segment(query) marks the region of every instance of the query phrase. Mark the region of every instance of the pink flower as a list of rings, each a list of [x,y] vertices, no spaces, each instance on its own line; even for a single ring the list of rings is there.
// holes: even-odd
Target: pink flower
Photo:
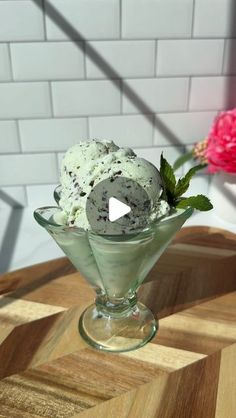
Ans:
[[[208,162],[208,172],[213,173],[220,171],[231,173],[236,173],[236,109],[232,110],[223,112],[219,114],[216,118],[208,136],[207,141],[207,146],[205,152],[205,156]]]

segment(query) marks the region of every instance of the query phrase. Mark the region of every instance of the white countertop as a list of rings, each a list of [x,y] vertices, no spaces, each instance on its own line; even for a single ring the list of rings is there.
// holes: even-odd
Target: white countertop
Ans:
[[[23,209],[15,209],[5,208],[0,210],[0,242],[2,243],[0,251],[0,272],[10,271],[41,262],[60,257],[64,255],[62,251],[44,229],[37,224],[32,215],[34,208],[28,207]],[[189,220],[185,224],[185,226],[200,225],[211,226],[221,228],[236,233],[236,224],[231,224],[220,219],[215,215],[214,210],[207,212],[195,212]]]

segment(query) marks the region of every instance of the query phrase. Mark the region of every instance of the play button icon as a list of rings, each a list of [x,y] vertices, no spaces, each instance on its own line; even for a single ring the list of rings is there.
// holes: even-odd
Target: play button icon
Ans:
[[[112,196],[109,200],[109,221],[113,222],[116,221],[122,217],[127,214],[131,211],[131,207],[123,203],[117,199],[113,197]]]
[[[150,217],[151,205],[150,199],[145,189],[138,183],[132,179],[120,176],[114,176],[101,181],[92,187],[86,202],[86,215],[91,227],[92,231],[103,236],[109,240],[109,236],[119,235],[123,235],[124,239],[129,239],[136,234],[140,233],[146,226]]]

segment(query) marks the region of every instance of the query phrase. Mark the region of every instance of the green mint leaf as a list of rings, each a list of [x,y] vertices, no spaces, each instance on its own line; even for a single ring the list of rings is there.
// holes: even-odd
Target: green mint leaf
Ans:
[[[173,166],[173,170],[175,171],[188,161],[192,159],[193,159],[193,152],[192,150],[187,153],[183,155],[182,155],[174,162]]]
[[[176,179],[175,177],[173,168],[171,166],[163,156],[163,154],[161,154],[160,171],[161,176],[163,180],[163,182],[165,186],[165,190],[168,200],[169,203],[173,203],[171,201],[174,194],[176,183]]]
[[[190,181],[194,174],[198,171],[204,168],[205,166],[204,164],[200,164],[191,168],[184,177],[180,178],[178,182],[174,192],[175,196],[175,198],[177,198],[183,195],[187,190],[189,186]]]
[[[206,196],[202,195],[199,195],[195,196],[191,196],[186,198],[182,198],[180,199],[176,206],[178,208],[185,208],[189,206],[198,210],[203,211],[207,211],[212,209],[213,207],[212,203],[210,201]]]

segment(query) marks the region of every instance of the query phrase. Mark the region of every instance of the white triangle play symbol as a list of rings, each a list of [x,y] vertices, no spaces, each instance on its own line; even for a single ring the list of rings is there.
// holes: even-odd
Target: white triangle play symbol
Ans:
[[[130,212],[131,210],[130,206],[127,205],[117,199],[113,197],[112,197],[110,198],[109,199],[109,219],[112,223],[113,222]]]

